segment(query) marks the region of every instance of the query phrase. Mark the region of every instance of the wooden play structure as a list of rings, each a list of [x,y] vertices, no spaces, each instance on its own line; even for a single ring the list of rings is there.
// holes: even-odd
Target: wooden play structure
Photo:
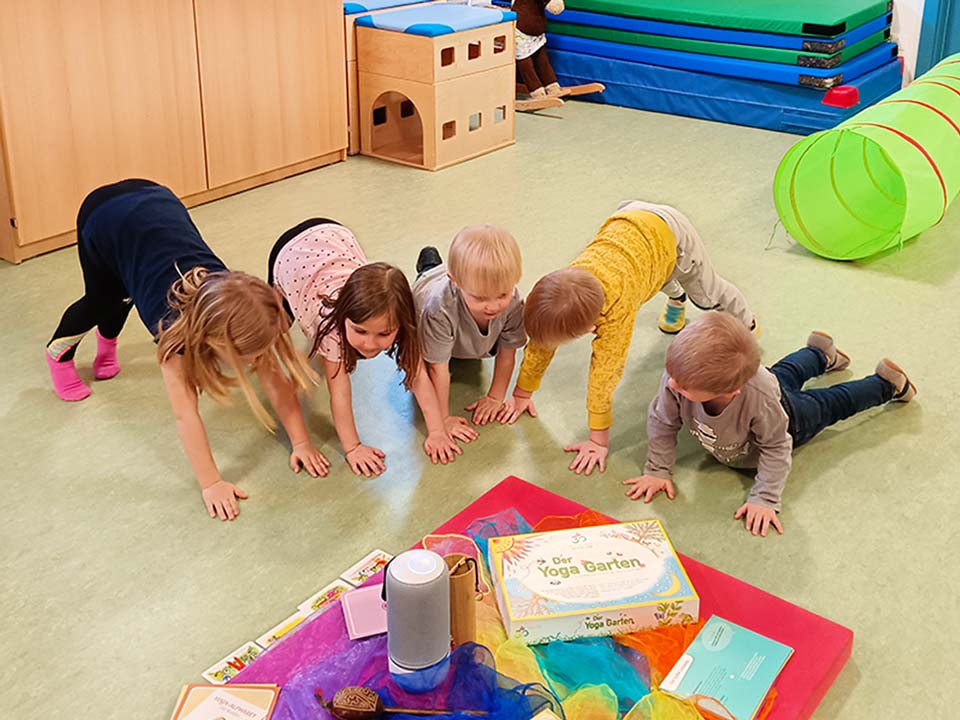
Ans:
[[[514,98],[515,92],[514,13],[500,9],[440,3],[360,17],[356,23],[360,142],[361,154],[435,171],[514,143]]]
[[[346,76],[348,127],[348,155],[357,155],[360,151],[359,104],[358,77],[355,23],[361,16],[386,12],[403,7],[409,7],[446,1],[444,0],[365,0],[358,2],[347,0],[344,4],[344,32],[346,56]]]

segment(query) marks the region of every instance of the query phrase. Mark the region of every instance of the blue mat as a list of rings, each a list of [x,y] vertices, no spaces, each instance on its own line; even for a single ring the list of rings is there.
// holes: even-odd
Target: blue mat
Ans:
[[[549,49],[599,57],[732,77],[819,88],[823,89],[846,83],[868,72],[884,65],[897,56],[897,45],[891,42],[885,43],[831,69],[805,68],[791,65],[675,51],[553,34],[548,36],[547,45]]]
[[[516,20],[516,14],[511,11],[484,7],[441,3],[421,6],[372,15],[365,15],[356,20],[357,27],[368,27],[416,35],[433,37],[460,32],[467,30]]]
[[[832,54],[887,28],[892,23],[892,13],[888,13],[834,38],[810,37],[725,29],[705,26],[647,20],[572,10],[566,10],[556,16],[548,15],[548,19],[554,22],[607,28],[639,33],[677,37],[697,40]]]
[[[418,3],[424,0],[344,0],[344,14],[346,15],[376,11]]]
[[[868,106],[899,90],[901,85],[901,64],[894,59],[848,83],[860,90],[860,104],[846,110],[822,105],[823,93],[801,87],[714,75],[561,51],[552,50],[549,54],[561,85],[576,85],[599,81],[605,84],[606,92],[581,97],[588,101],[793,133],[807,134],[832,127]]]

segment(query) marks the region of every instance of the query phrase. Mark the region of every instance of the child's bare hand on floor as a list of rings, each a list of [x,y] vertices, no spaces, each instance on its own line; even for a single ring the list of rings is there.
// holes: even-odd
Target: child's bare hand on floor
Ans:
[[[364,445],[361,443],[345,453],[345,457],[353,472],[358,475],[363,475],[368,478],[378,476],[386,470],[385,459],[385,453],[380,449]]]
[[[606,458],[609,448],[589,440],[570,445],[564,448],[564,452],[574,452],[578,453],[568,468],[579,474],[590,475],[596,466],[602,474],[605,470]]]
[[[735,519],[739,519],[743,517],[745,521],[745,529],[755,535],[759,535],[766,537],[768,530],[771,525],[776,528],[780,535],[784,533],[783,528],[775,510],[769,507],[751,503],[745,503],[735,512]]]
[[[308,441],[293,446],[290,458],[290,467],[294,472],[299,473],[301,468],[305,469],[313,478],[327,476],[329,470],[330,464],[327,458]]]
[[[440,463],[445,465],[455,460],[456,455],[462,454],[462,450],[457,444],[451,435],[444,431],[438,431],[429,433],[424,443],[424,450],[431,459],[434,464]]]
[[[486,395],[465,408],[465,411],[473,411],[472,421],[474,424],[482,426],[495,420],[504,404],[501,400]]]
[[[501,424],[513,424],[521,417],[524,412],[528,412],[531,417],[537,418],[537,412],[532,397],[519,397],[515,395],[508,398],[504,403],[498,412],[496,418]]]
[[[444,422],[446,432],[454,439],[469,443],[478,437],[477,431],[471,427],[466,419],[458,416],[448,416]]]
[[[212,485],[203,489],[202,494],[203,500],[210,517],[226,521],[235,519],[239,513],[239,505],[237,499],[248,499],[248,494],[231,483],[220,480]]]
[[[675,496],[675,491],[674,486],[671,480],[648,475],[628,479],[622,482],[624,485],[631,486],[626,492],[626,496],[634,500],[638,500],[643,498],[644,503],[650,503],[657,494],[662,491],[666,494],[669,499],[673,500]]]

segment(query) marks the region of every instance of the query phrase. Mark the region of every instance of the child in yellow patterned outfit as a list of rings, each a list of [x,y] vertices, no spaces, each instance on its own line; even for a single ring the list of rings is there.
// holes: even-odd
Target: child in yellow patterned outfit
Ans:
[[[681,306],[687,294],[699,308],[722,310],[738,318],[753,331],[757,324],[741,292],[717,274],[706,256],[704,244],[688,219],[673,207],[635,201],[622,204],[619,211],[606,220],[592,241],[569,266],[540,278],[525,301],[524,322],[530,338],[512,396],[507,400],[497,419],[513,424],[525,411],[536,417],[533,397],[558,345],[590,332],[594,333],[587,396],[589,439],[566,447],[564,451],[577,453],[569,469],[590,474],[595,467],[604,472],[612,420],[612,397],[622,375],[630,345],[635,317],[640,307],[660,290],[668,293],[668,306]],[[682,328],[683,316],[676,331]]]

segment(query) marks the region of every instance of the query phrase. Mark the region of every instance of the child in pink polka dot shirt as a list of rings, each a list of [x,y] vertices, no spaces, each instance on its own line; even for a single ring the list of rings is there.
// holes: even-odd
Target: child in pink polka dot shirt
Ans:
[[[400,270],[385,263],[369,263],[352,232],[335,221],[317,217],[303,222],[284,233],[273,247],[268,264],[268,282],[279,290],[284,298],[284,306],[312,344],[310,356],[321,356],[329,390],[333,421],[348,463],[354,472],[368,477],[378,475],[386,469],[384,453],[378,448],[364,444],[358,435],[353,414],[350,376],[359,359],[370,359],[385,351],[405,374],[404,386],[414,394],[423,414],[428,433],[423,448],[434,463],[449,463],[462,452],[452,435],[445,428],[439,402],[425,370],[419,347],[413,298],[408,281]]]

